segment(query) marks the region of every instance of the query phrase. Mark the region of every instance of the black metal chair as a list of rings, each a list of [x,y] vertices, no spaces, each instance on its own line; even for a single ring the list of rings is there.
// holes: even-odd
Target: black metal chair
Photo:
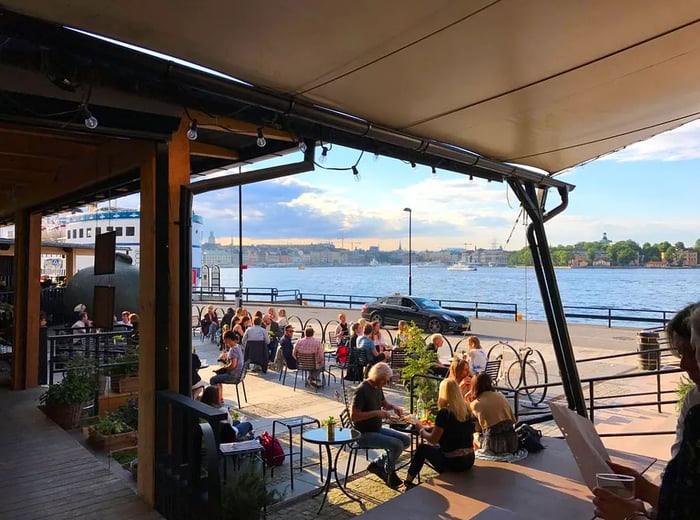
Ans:
[[[220,384],[231,384],[235,385],[236,391],[238,408],[241,409],[241,404],[239,390],[239,385],[241,385],[243,389],[244,397],[246,404],[247,402],[247,396],[245,386],[245,382],[244,382],[247,372],[247,363],[243,363],[243,368],[240,379],[236,382],[224,382]]]
[[[495,385],[500,381],[501,375],[502,357],[498,356],[496,359],[487,361],[484,371],[486,373],[490,376],[493,383]]]
[[[295,392],[297,385],[297,379],[300,373],[301,373],[304,378],[304,383],[305,387],[309,386],[307,378],[308,379],[310,372],[319,370],[317,368],[316,355],[312,353],[303,353],[299,352],[297,355],[297,370],[295,375],[294,390]],[[316,392],[318,392],[318,386],[314,385]],[[321,371],[322,379],[323,377],[323,371]]]

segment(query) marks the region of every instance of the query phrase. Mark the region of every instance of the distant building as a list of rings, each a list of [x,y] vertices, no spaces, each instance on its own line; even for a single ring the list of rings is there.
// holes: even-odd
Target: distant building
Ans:
[[[681,265],[688,266],[698,266],[698,253],[693,249],[685,249],[676,252],[678,256],[681,261]]]

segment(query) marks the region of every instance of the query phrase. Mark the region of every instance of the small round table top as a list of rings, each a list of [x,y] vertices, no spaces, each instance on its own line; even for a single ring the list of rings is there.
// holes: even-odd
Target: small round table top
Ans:
[[[360,432],[351,428],[334,427],[334,437],[329,439],[327,426],[304,431],[302,436],[304,440],[312,443],[319,444],[338,445],[350,443],[360,437]]]

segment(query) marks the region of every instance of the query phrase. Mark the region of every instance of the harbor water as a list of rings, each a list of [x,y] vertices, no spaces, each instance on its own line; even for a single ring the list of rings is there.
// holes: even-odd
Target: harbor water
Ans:
[[[700,300],[700,269],[622,269],[589,268],[585,269],[556,269],[556,275],[564,306],[598,307],[621,309],[647,309],[663,311],[675,311],[692,302]],[[527,319],[544,320],[542,300],[533,268],[480,267],[475,271],[450,271],[445,267],[413,267],[412,271],[412,293],[417,296],[446,300],[510,303],[518,304],[518,309]],[[244,271],[244,287],[275,287],[279,289],[298,289],[303,294],[325,294],[367,296],[367,300],[397,292],[408,293],[408,266],[358,266],[354,267],[307,267],[302,270],[294,268],[250,268]],[[235,288],[238,284],[238,268],[222,268],[221,273],[221,286]]]

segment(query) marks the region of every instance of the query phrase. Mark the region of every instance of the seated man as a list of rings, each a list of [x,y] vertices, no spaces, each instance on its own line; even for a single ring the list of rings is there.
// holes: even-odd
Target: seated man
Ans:
[[[427,351],[435,352],[439,357],[438,350],[443,346],[445,342],[444,338],[441,334],[437,333],[431,335],[428,339]],[[431,373],[437,376],[443,377],[443,378],[447,376],[449,369],[449,365],[444,365],[438,360],[434,366],[431,370]]]
[[[309,375],[307,381],[311,386],[321,386],[320,376],[324,366],[324,351],[321,342],[317,339],[313,337],[315,332],[313,327],[307,326],[304,332],[304,337],[298,340],[294,346],[292,356],[298,361],[298,353],[314,354],[316,363],[314,370],[309,370]]]
[[[403,409],[390,403],[385,399],[382,389],[392,376],[392,370],[387,363],[379,362],[372,366],[368,377],[356,390],[351,409],[351,419],[356,429],[362,433],[357,443],[361,448],[382,449],[386,450],[388,456],[383,456],[369,463],[368,470],[381,478],[392,488],[398,487],[402,482],[395,471],[395,466],[401,454],[410,444],[410,437],[393,429],[382,427],[382,419],[389,419],[392,415],[386,410],[392,410],[399,416],[403,415]]]
[[[294,332],[294,327],[291,325],[286,325],[284,329],[284,335],[280,341],[280,345],[274,362],[278,363],[278,357],[281,356],[284,358],[284,362],[288,368],[293,370],[297,369],[297,365],[296,360],[293,355],[293,344],[292,340]],[[282,368],[281,363],[278,367],[281,371]]]
[[[221,368],[217,370],[217,374],[210,379],[210,385],[217,385],[219,389],[219,402],[223,403],[222,383],[237,383],[240,381],[244,364],[243,353],[239,345],[237,336],[231,331],[227,331],[224,336],[224,342],[228,350],[228,359],[225,365]]]
[[[374,329],[372,324],[366,324],[363,330],[363,335],[357,339],[357,347],[360,354],[361,364],[365,364],[365,376],[368,372],[369,368],[378,363],[386,360],[386,354],[379,351],[372,338],[372,334]]]

